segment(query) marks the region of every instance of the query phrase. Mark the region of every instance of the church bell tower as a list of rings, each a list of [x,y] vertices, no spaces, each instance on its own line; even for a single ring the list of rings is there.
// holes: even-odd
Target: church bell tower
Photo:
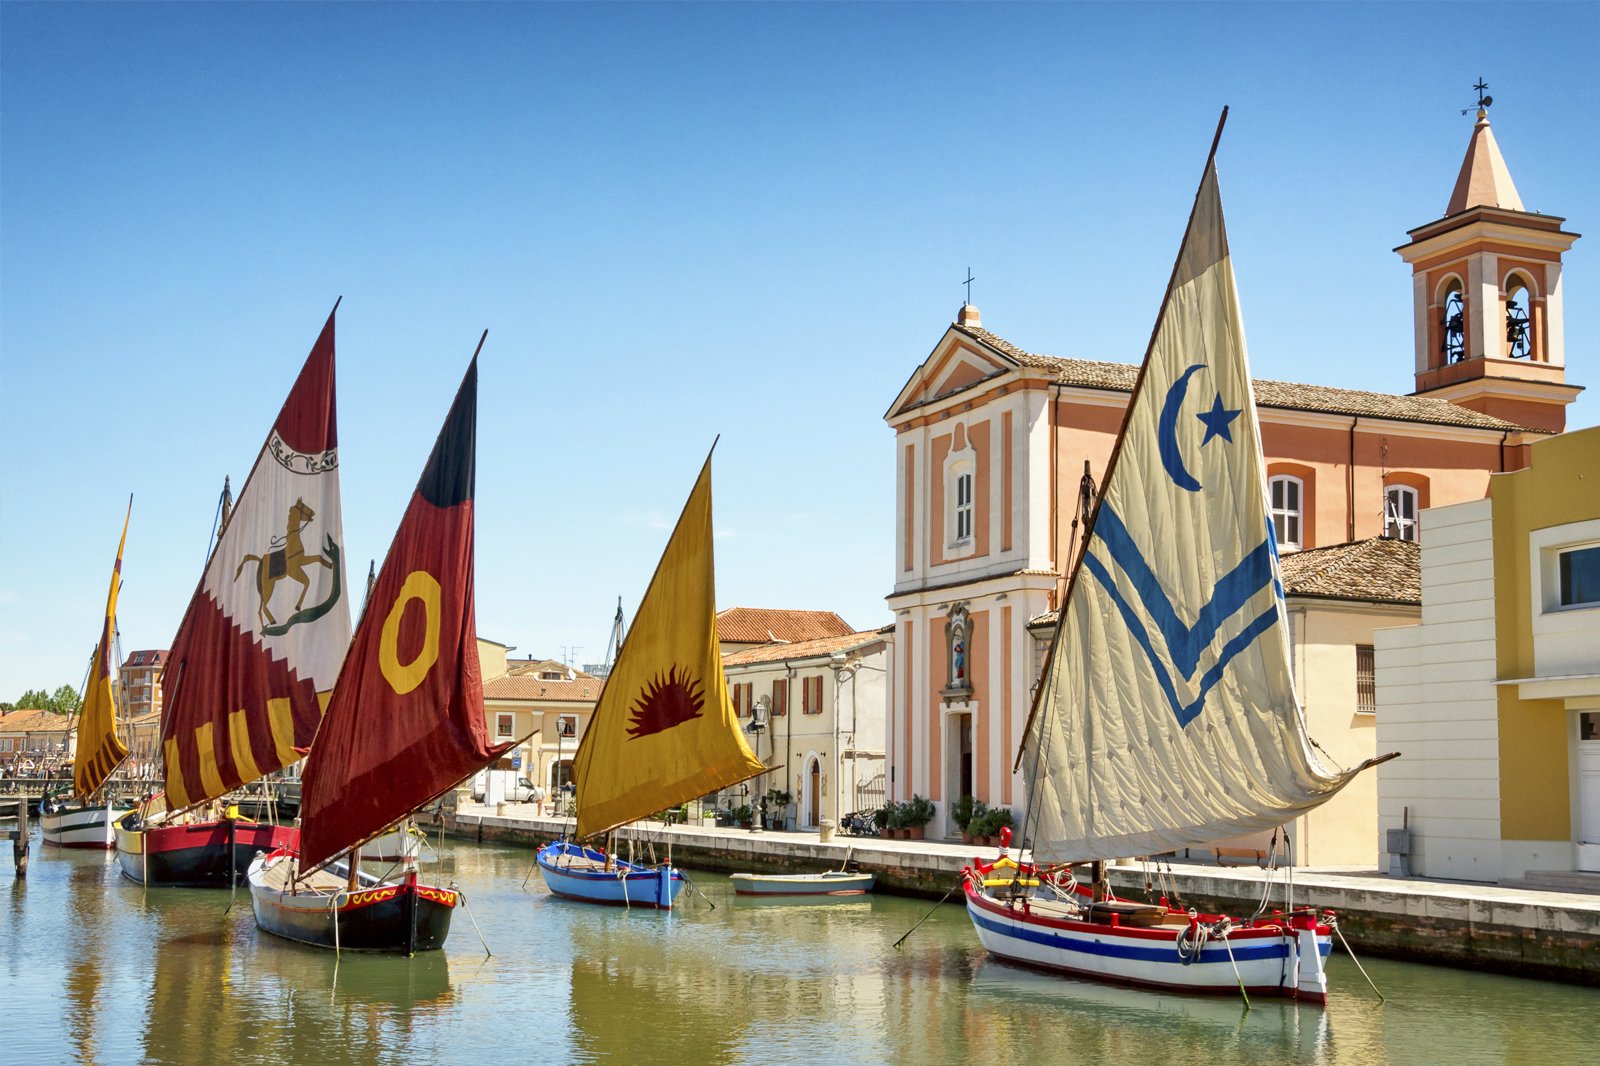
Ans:
[[[1565,409],[1582,389],[1566,383],[1563,320],[1562,255],[1580,235],[1562,230],[1563,218],[1525,210],[1486,117],[1491,102],[1480,79],[1476,123],[1444,217],[1408,232],[1411,241],[1395,250],[1413,270],[1416,394],[1444,400],[1524,426],[1558,432],[1565,427]]]

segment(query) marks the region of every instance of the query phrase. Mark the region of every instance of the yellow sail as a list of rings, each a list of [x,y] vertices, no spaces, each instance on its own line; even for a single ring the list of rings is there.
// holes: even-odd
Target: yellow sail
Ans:
[[[121,582],[120,572],[131,508],[130,500],[110,585],[102,629],[85,693],[80,716],[74,768],[74,793],[83,798],[99,789],[130,752],[117,734],[115,689],[112,660],[116,627],[116,608]]]
[[[578,812],[576,836],[582,840],[759,774],[765,769],[742,738],[721,664],[715,618],[710,461],[708,457],[668,544],[603,691],[573,764]]]

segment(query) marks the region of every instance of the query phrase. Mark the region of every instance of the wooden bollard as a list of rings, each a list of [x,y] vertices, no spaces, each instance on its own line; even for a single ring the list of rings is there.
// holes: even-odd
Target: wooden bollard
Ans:
[[[25,879],[27,871],[31,842],[29,837],[28,820],[28,800],[24,797],[17,800],[18,814],[18,828],[11,833],[13,845],[16,876],[20,879]]]

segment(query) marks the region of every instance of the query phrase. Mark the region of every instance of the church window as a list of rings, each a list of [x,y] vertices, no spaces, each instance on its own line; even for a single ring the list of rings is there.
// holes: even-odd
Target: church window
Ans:
[[[1302,545],[1302,513],[1303,483],[1300,478],[1287,475],[1280,475],[1270,478],[1270,511],[1277,543],[1280,548],[1299,549]]]
[[[1413,486],[1397,485],[1386,489],[1384,537],[1412,542],[1419,540],[1418,511],[1418,492]]]

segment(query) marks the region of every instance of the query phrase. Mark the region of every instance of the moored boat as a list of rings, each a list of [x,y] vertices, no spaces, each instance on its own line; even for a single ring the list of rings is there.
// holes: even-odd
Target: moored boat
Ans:
[[[1309,740],[1294,688],[1281,576],[1268,507],[1260,437],[1216,175],[1214,140],[1157,323],[1071,571],[1050,649],[1021,742],[1031,860],[974,861],[963,872],[967,912],[985,949],[1004,960],[1107,982],[1197,992],[1257,992],[1325,1003],[1328,985],[1323,964],[1336,928],[1332,914],[1293,907],[1237,918],[1193,912],[1168,903],[1116,899],[1103,875],[1106,860],[1154,854],[1280,827],[1331,797],[1377,758],[1345,772],[1325,767]],[[1091,867],[1088,885],[1079,885],[1066,863]]]
[[[116,820],[128,812],[130,808],[114,803],[77,805],[62,797],[47,796],[40,802],[38,813],[44,843],[51,846],[109,850],[116,846],[114,826]]]
[[[875,887],[876,874],[837,870],[812,873],[788,874],[733,873],[729,878],[737,895],[765,897],[810,896],[827,898],[861,895],[871,891]]]
[[[555,895],[570,899],[629,907],[650,907],[669,910],[686,883],[682,873],[668,864],[649,866],[628,862],[592,848],[563,840],[539,849],[537,862],[549,890]]]
[[[190,812],[168,820],[164,794],[157,793],[118,819],[114,827],[119,868],[124,876],[140,885],[162,887],[229,887],[243,883],[250,864],[259,853],[297,845],[300,832],[293,827],[244,819],[232,808],[218,818],[205,811]]]
[[[419,884],[415,869],[386,880],[359,870],[352,888],[346,864],[335,863],[297,879],[294,853],[282,850],[256,856],[249,870],[252,905],[258,926],[279,936],[315,946],[347,950],[411,954],[441,949],[448,935],[452,916],[460,897],[458,891]]]

